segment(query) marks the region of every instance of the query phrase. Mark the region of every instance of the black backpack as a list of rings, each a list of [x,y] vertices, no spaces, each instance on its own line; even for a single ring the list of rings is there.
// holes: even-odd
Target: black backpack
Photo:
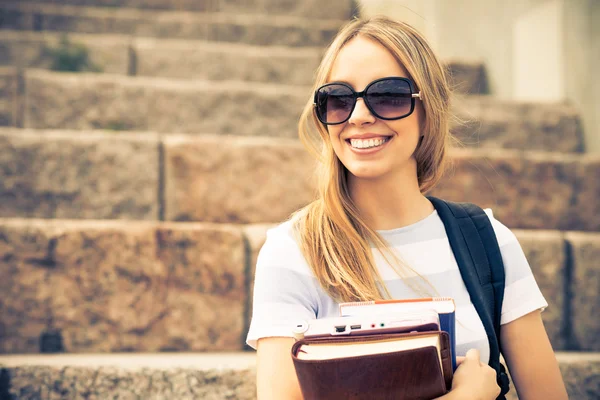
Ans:
[[[488,337],[490,350],[489,366],[496,370],[498,384],[501,389],[501,393],[496,400],[505,400],[505,395],[510,389],[509,379],[506,370],[499,360],[501,352],[499,340],[500,332],[500,322],[505,283],[505,273],[499,245],[489,218],[481,208],[471,203],[455,203],[428,196],[438,213],[443,223],[463,280],[470,296],[471,301],[481,319]]]

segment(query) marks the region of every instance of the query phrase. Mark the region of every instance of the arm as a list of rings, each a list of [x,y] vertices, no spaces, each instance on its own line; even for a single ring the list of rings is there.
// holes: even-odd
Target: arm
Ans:
[[[258,340],[257,353],[257,400],[301,400],[303,399],[291,356],[291,348],[294,343],[294,338],[272,337]]]
[[[504,357],[506,361],[520,400],[540,399],[553,400],[567,400],[568,397],[560,370],[543,324],[540,311],[538,310],[521,317],[507,324],[502,325],[500,339]]]

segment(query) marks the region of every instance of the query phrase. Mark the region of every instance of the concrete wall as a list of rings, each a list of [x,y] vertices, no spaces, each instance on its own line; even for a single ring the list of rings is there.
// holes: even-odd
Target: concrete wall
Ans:
[[[595,72],[600,66],[600,1],[595,0],[361,0],[363,15],[384,14],[406,21],[419,29],[426,35],[441,58],[445,60],[457,59],[483,62],[486,66],[491,94],[502,99],[541,102],[571,102],[581,110],[586,142],[585,147],[587,152],[600,152],[600,84]]]

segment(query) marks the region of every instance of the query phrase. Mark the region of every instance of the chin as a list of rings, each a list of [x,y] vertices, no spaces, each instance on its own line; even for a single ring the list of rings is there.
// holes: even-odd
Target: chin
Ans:
[[[356,178],[361,179],[366,179],[368,180],[373,179],[377,179],[385,175],[385,171],[375,168],[370,168],[356,168],[348,169],[349,174]]]

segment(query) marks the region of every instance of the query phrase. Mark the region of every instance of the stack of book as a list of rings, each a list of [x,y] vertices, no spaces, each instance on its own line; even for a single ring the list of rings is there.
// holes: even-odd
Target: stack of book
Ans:
[[[420,299],[341,303],[339,317],[300,321],[292,329],[297,340],[292,349],[292,357],[303,396],[306,400],[317,399],[397,399],[404,400],[431,399],[444,395],[451,387],[453,371],[456,367],[455,346],[455,304],[452,298],[427,298]]]

